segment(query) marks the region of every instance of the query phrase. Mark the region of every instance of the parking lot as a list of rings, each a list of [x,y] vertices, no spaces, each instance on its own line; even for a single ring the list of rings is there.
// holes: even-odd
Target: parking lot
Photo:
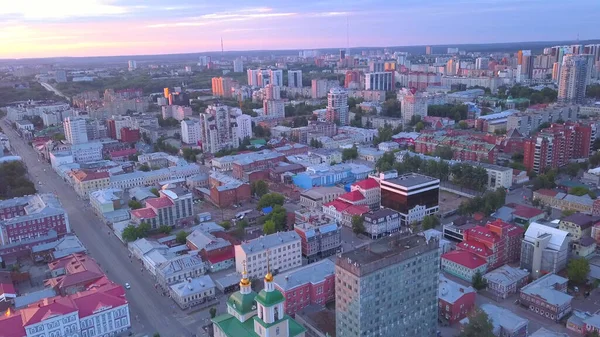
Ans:
[[[440,209],[439,214],[445,214],[453,210],[456,210],[463,201],[468,199],[467,198],[445,191],[440,191],[439,200],[439,205]]]

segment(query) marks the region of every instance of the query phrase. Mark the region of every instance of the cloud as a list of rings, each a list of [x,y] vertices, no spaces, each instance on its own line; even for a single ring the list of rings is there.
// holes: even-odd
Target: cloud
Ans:
[[[28,20],[54,20],[80,17],[100,17],[105,16],[120,15],[128,13],[130,9],[125,6],[119,6],[114,4],[115,0],[55,0],[51,1],[45,0],[24,0],[11,2],[10,6],[0,6],[0,16],[14,16]]]
[[[246,21],[258,19],[266,19],[295,16],[299,14],[292,12],[274,12],[272,8],[261,7],[259,8],[249,8],[231,12],[217,12],[189,18],[185,19],[187,21],[180,21],[168,23],[150,24],[145,27],[152,28],[178,27],[193,26],[202,26],[226,22],[241,21]]]
[[[321,13],[313,13],[309,16],[320,17],[327,17],[342,16],[346,16],[354,14],[353,12],[323,12]]]
[[[222,31],[225,32],[240,32],[257,31],[263,31],[276,30],[276,28],[239,28],[237,29],[233,28],[231,29],[226,29]]]

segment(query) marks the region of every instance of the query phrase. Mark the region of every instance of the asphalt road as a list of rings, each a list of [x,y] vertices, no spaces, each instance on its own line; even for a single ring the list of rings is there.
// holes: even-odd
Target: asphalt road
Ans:
[[[70,98],[65,95],[61,92],[59,91],[51,85],[47,83],[43,82],[40,82],[41,85],[47,90],[53,92],[57,95],[65,98],[69,100]]]
[[[174,314],[181,316],[180,308],[172,308],[175,304],[172,300],[159,294],[154,287],[154,278],[145,271],[140,271],[141,265],[136,261],[130,261],[126,247],[107,229],[93,213],[88,203],[79,199],[73,189],[56,174],[48,163],[39,160],[34,150],[11,128],[2,123],[2,127],[10,140],[14,153],[22,157],[39,192],[48,193],[55,193],[61,201],[68,214],[71,228],[85,246],[90,254],[102,267],[107,272],[107,276],[113,281],[120,284],[131,283],[131,289],[127,291],[133,332],[137,335],[147,334],[151,336],[155,332],[159,332],[162,337],[171,337],[190,336],[196,333],[196,327],[189,329],[178,321]],[[37,184],[41,181],[42,185]]]

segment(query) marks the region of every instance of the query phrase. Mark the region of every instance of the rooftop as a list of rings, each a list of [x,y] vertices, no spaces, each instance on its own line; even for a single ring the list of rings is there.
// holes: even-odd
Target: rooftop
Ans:
[[[529,276],[529,272],[527,271],[512,267],[508,265],[505,265],[487,273],[483,277],[490,282],[497,283],[506,286],[510,285]]]
[[[365,198],[361,192],[357,190],[355,190],[351,192],[348,192],[339,196],[338,198],[349,202],[355,202],[360,201],[365,199]]]
[[[568,242],[569,238],[569,232],[548,226],[542,224],[537,222],[532,222],[525,233],[524,237],[524,241],[532,243],[536,243],[537,239],[545,235],[551,235],[551,237],[547,247],[547,249],[557,250],[557,251],[561,249],[566,241]]]
[[[556,332],[546,329],[542,327],[529,336],[530,337],[569,337],[569,335],[565,333]]]
[[[488,316],[492,321],[494,328],[494,334],[499,336],[499,330],[501,328],[509,332],[515,332],[524,326],[528,325],[528,320],[521,317],[517,315],[511,311],[507,309],[501,308],[492,304],[482,304],[480,307]]]
[[[299,235],[294,231],[290,231],[288,232],[280,232],[264,236],[245,242],[240,245],[243,251],[247,254],[251,254],[276,247],[281,245],[287,243],[295,241],[300,241]]]
[[[401,175],[396,178],[391,179],[387,180],[383,180],[383,182],[388,183],[394,184],[408,188],[414,187],[419,185],[438,182],[439,184],[439,179],[434,178],[427,176],[415,173],[406,173],[408,174]]]
[[[204,265],[204,263],[198,255],[180,255],[163,263],[159,265],[157,269],[161,270],[163,275],[171,275],[180,272],[198,267]]]
[[[466,294],[473,293],[477,291],[470,286],[466,287],[445,277],[444,275],[440,273],[439,278],[438,294],[438,298],[443,300],[448,303],[453,304],[459,299]]]
[[[362,189],[365,189],[380,188],[379,182],[376,180],[372,178],[368,178],[354,183],[353,185],[352,183],[352,187],[358,187]]]
[[[590,215],[582,213],[574,213],[562,219],[561,218],[561,223],[564,222],[569,222],[573,223],[578,226],[583,230],[589,228],[595,223],[599,221],[600,221],[600,217]]]
[[[466,267],[466,268],[473,269],[480,267],[486,264],[486,261],[482,258],[473,253],[468,251],[457,250],[455,251],[450,251],[440,256],[443,261],[445,259]]]
[[[309,283],[316,284],[324,281],[329,276],[333,276],[335,272],[335,264],[330,259],[326,259],[276,275],[273,282],[283,291],[288,291],[302,285]]]
[[[547,274],[532,282],[521,289],[521,292],[531,296],[537,297],[552,305],[560,306],[571,301],[573,297],[561,291],[555,289],[555,286],[567,283],[567,279],[555,274]]]
[[[210,276],[204,275],[196,278],[190,278],[186,280],[179,283],[174,284],[170,286],[171,291],[177,294],[178,296],[183,297],[195,294],[208,290],[216,287]]]
[[[354,250],[344,253],[336,261],[336,266],[344,269],[355,275],[360,276],[365,275],[402,261],[414,258],[414,256],[426,253],[430,251],[437,251],[439,247],[438,241],[432,239],[428,241],[421,236],[416,235],[404,236],[395,235],[386,237],[376,241],[371,242]]]

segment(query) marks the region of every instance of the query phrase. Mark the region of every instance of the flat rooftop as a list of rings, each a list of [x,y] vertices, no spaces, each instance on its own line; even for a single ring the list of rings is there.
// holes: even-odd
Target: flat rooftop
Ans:
[[[344,253],[336,261],[336,266],[346,270],[357,276],[361,276],[414,257],[439,248],[438,240],[434,238],[427,240],[422,236],[414,234],[407,236],[402,236],[398,235],[390,236],[375,241],[351,251]]]
[[[415,173],[410,173],[401,175],[396,178],[391,179],[383,180],[385,182],[390,183],[409,188],[415,186],[423,184],[437,182],[439,183],[439,179],[434,178],[427,176]]]

